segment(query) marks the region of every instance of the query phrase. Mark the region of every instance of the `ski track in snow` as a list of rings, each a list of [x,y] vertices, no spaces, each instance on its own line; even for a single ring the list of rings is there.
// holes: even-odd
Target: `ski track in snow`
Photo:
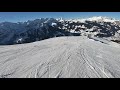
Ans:
[[[58,37],[45,40],[31,43],[27,44],[0,46],[0,78],[113,78],[120,77],[120,46],[116,44],[117,46],[114,47],[115,44],[114,44],[110,42],[102,43],[98,41],[94,41],[93,39],[88,39],[85,37],[80,36],[76,37],[73,36],[69,37]]]

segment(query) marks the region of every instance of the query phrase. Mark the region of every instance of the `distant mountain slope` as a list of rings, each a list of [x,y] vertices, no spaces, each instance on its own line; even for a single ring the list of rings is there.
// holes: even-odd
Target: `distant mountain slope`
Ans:
[[[28,21],[23,23],[21,22],[17,23],[13,23],[7,22],[1,23],[0,28],[0,44],[12,44],[23,43],[27,43],[41,40],[54,37],[63,36],[70,35],[70,32],[62,30],[62,29],[57,28],[57,24],[58,22],[56,19],[50,18],[51,19],[47,18],[45,19],[41,18],[42,19],[37,19],[33,21]]]

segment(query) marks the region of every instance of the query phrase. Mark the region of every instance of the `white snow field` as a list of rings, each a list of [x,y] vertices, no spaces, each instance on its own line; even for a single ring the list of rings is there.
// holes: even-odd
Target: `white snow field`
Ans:
[[[120,48],[119,44],[103,40],[103,42],[101,42],[102,38],[99,42],[99,40],[88,39],[87,37],[81,36],[72,36],[68,37],[58,37],[44,40],[26,44],[9,45],[5,46],[0,46],[0,78],[120,78]]]

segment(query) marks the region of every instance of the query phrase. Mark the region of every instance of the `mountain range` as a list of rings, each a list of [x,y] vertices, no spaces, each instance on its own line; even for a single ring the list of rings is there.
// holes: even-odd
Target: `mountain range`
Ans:
[[[95,37],[104,38],[109,40],[114,41],[119,43],[120,39],[120,21],[112,18],[99,16],[94,16],[94,17],[83,19],[71,19],[67,20],[60,18],[61,19],[49,18],[42,18],[33,20],[29,20],[25,22],[11,23],[13,22],[1,22],[0,25],[0,45],[10,45],[17,44],[28,43],[42,40],[55,37],[66,36],[86,36]]]

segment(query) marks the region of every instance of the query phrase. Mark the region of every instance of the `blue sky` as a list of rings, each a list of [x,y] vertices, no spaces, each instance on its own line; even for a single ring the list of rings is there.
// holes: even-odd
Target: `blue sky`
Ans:
[[[50,18],[48,17],[58,18],[62,17],[66,19],[73,18],[85,18],[95,16],[103,16],[112,17],[118,19],[120,19],[120,12],[0,12],[0,22],[8,21],[9,22],[21,22],[21,21],[23,22],[28,20],[32,20],[40,18],[48,18],[46,17]]]

